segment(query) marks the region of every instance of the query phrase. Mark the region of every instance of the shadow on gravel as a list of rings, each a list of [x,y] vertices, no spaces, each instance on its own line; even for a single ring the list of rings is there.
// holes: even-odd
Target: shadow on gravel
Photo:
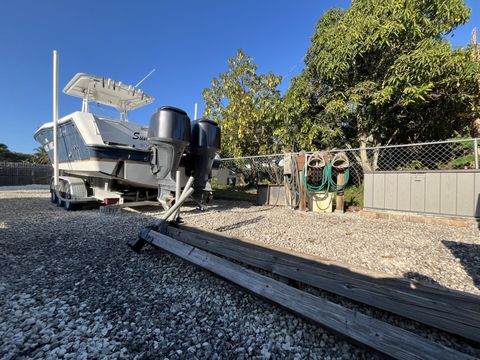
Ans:
[[[260,221],[265,217],[262,216],[257,216],[257,217],[250,219],[242,221],[232,224],[219,227],[215,229],[216,231],[221,232],[222,232],[239,228],[243,226],[244,226],[256,223]]]
[[[475,213],[477,217],[476,219],[478,226],[479,231],[480,229],[480,193],[477,200],[476,211],[476,213]]]
[[[228,211],[232,213],[243,213],[241,214],[250,213],[255,213],[268,211],[280,207],[273,205],[259,205],[251,203],[252,202],[242,201],[221,200],[214,205],[214,209],[220,211]],[[243,210],[237,211],[233,209],[241,209]],[[248,211],[243,211],[244,208]]]
[[[214,200],[213,204],[208,204],[207,212],[212,210],[221,212],[223,211],[227,211],[230,213],[239,213],[243,214],[265,212],[273,209],[277,206],[263,206],[257,205],[247,201],[235,200],[228,200],[221,199],[217,200]],[[187,207],[193,204],[188,203],[186,208],[182,208],[182,213],[203,213],[203,212],[194,207],[192,209]]]
[[[441,241],[460,262],[467,273],[472,279],[476,287],[480,290],[480,245],[474,244],[463,243],[454,241],[446,240]]]
[[[445,288],[432,278],[423,274],[416,272],[409,271],[411,272],[404,273],[403,276],[407,279],[414,280],[423,283],[436,286],[436,287]]]

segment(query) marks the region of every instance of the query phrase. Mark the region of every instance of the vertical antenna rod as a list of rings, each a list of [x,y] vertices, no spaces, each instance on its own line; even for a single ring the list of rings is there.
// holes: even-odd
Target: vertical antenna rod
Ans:
[[[57,190],[59,173],[58,154],[58,136],[57,132],[58,124],[58,54],[55,49],[53,52],[53,149],[54,153],[53,157],[54,163],[54,182],[55,190]]]

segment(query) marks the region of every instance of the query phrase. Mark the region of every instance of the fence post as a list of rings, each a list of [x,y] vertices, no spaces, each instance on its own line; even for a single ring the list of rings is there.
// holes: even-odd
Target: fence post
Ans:
[[[478,150],[478,138],[475,138],[474,141],[474,153],[475,165],[475,169],[479,169],[479,165]]]

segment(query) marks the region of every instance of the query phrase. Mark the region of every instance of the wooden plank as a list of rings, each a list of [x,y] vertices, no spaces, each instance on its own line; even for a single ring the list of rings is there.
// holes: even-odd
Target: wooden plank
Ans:
[[[152,206],[157,206],[155,207],[162,206],[159,202],[155,201],[149,201],[145,200],[147,201],[126,202],[122,203],[124,204],[112,205],[113,206],[117,206],[121,208],[132,207]]]
[[[343,307],[324,299],[299,290],[236,264],[205,251],[151,230],[145,240],[158,247],[212,272],[246,289],[255,294],[274,302],[295,313],[322,326],[391,357],[399,359],[473,359],[472,357],[428,340],[422,337],[360,313]]]
[[[217,233],[183,226],[176,228],[169,226],[168,231],[170,236],[196,247],[227,257],[324,290],[379,308],[475,341],[480,343],[480,297],[462,292],[434,287],[401,278],[395,278],[388,275],[348,266],[322,258],[239,238],[228,238]]]
[[[136,209],[133,208],[138,207],[143,207],[152,206],[157,207],[162,206],[159,202],[155,201],[137,201],[135,202],[125,202],[121,204],[116,204],[101,206],[100,208],[100,212],[106,214],[114,214],[119,213],[120,209],[136,213],[139,213],[140,211]]]

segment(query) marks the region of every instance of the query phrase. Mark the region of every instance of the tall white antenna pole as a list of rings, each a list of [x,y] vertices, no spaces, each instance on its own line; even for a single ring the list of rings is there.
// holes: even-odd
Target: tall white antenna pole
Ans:
[[[56,191],[58,184],[59,171],[58,156],[58,136],[57,132],[58,124],[58,54],[55,49],[53,52],[53,146],[54,156],[53,154],[54,162],[54,185]]]
[[[198,103],[195,103],[194,112],[194,120],[197,120],[197,113],[198,107]]]
[[[152,74],[157,70],[155,68],[153,69],[141,80],[133,87],[137,87],[143,82]]]

